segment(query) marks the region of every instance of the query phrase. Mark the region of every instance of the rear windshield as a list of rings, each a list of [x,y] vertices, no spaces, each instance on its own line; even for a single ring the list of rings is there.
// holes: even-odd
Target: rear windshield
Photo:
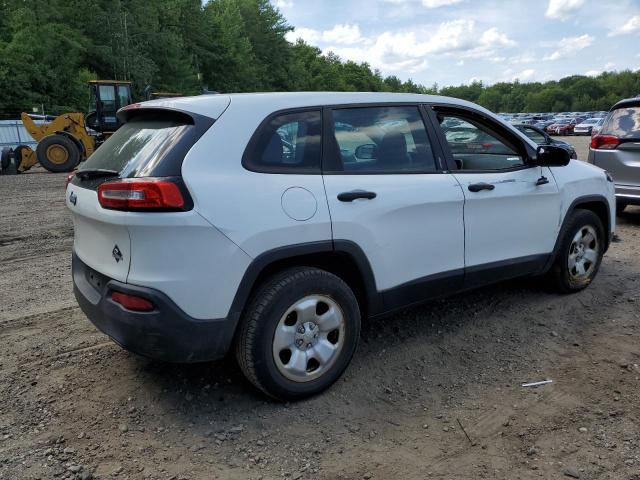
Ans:
[[[600,133],[604,135],[613,135],[622,139],[635,139],[640,138],[640,106],[631,107],[621,108],[611,111]]]
[[[113,135],[92,154],[79,170],[100,169],[114,170],[120,173],[119,177],[135,177],[158,176],[153,170],[164,162],[171,153],[174,146],[180,142],[194,125],[185,123],[183,118],[151,118],[147,116],[133,119],[119,128]],[[180,171],[171,173],[176,175]]]

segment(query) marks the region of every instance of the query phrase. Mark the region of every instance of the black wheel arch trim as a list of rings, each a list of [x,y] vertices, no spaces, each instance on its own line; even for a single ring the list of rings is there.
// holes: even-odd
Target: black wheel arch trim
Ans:
[[[597,194],[598,195],[586,195],[578,197],[572,201],[565,214],[555,243],[553,251],[545,268],[546,271],[551,268],[558,254],[561,241],[561,234],[563,233],[569,218],[574,211],[582,205],[592,203],[601,203],[605,208],[606,218],[606,222],[603,226],[605,227],[605,247],[603,253],[607,251],[611,242],[612,231],[611,230],[611,213],[609,202],[605,196]]]
[[[228,317],[237,322],[242,314],[259,277],[269,266],[279,261],[316,254],[341,253],[348,255],[358,267],[363,283],[366,297],[365,301],[369,315],[380,313],[383,309],[381,298],[377,290],[374,275],[366,255],[356,243],[346,240],[325,240],[280,247],[266,251],[255,258],[247,268],[240,283],[230,309]]]

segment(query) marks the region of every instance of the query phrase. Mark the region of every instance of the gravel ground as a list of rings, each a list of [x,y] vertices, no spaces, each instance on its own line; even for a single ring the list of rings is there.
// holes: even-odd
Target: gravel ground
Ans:
[[[250,387],[231,360],[210,364],[179,366],[153,362],[125,352],[93,328],[73,300],[69,268],[73,226],[62,202],[65,177],[35,169],[27,174],[0,179],[0,479],[100,478],[139,479],[465,479],[640,479],[640,257],[640,208],[631,209],[619,218],[619,242],[613,244],[593,285],[579,294],[564,296],[548,293],[543,282],[513,281],[431,303],[384,320],[364,323],[360,347],[346,375],[327,393],[295,405],[269,402]],[[521,382],[552,379],[554,383],[536,388],[522,388]],[[572,138],[584,153],[588,138]]]

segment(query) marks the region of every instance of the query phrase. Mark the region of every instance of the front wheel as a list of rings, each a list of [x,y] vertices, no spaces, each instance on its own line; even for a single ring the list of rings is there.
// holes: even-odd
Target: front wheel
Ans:
[[[311,396],[325,390],[339,378],[347,367],[356,349],[360,331],[360,313],[357,301],[352,291],[346,283],[338,277],[328,272],[314,268],[301,267],[286,270],[265,281],[254,293],[240,326],[236,342],[236,357],[243,372],[252,384],[273,398],[280,400],[297,400]]]
[[[550,273],[557,290],[563,293],[571,293],[579,291],[587,287],[595,277],[599,269],[604,252],[605,240],[605,232],[600,218],[591,211],[578,209],[572,213],[561,233],[560,245],[555,262]]]
[[[38,161],[45,169],[55,173],[72,171],[79,163],[81,156],[80,149],[76,143],[65,135],[57,134],[52,134],[41,139],[36,148],[36,152]]]

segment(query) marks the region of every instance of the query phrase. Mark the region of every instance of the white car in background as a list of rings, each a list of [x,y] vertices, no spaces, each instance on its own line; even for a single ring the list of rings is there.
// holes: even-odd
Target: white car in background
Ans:
[[[101,330],[125,348],[149,357],[176,362],[201,362],[220,358],[232,349],[246,378],[265,393],[277,399],[300,399],[327,389],[346,369],[357,347],[361,322],[441,296],[514,277],[546,274],[559,292],[577,292],[594,280],[615,228],[615,199],[612,179],[599,167],[570,159],[566,148],[537,144],[481,106],[453,98],[407,94],[318,92],[221,95],[159,100],[124,107],[117,115],[124,125],[85,162],[67,184],[66,203],[74,218],[73,274],[74,292],[82,311]]]
[[[573,131],[574,135],[591,135],[593,129],[601,120],[601,118],[593,117],[594,118],[589,118],[580,123],[575,126]]]
[[[594,125],[591,131],[591,135],[597,135],[602,129],[603,125],[606,120],[606,113],[605,116],[601,117],[598,122]]]

